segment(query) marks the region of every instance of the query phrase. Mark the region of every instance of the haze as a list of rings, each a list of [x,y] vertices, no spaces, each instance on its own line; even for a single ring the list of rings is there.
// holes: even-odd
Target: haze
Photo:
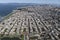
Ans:
[[[33,3],[44,4],[60,4],[60,0],[0,0],[0,3]]]

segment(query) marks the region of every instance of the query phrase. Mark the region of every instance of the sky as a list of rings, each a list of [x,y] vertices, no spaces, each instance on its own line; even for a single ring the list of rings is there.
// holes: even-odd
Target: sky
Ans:
[[[47,4],[60,4],[60,0],[0,0],[0,3],[37,3],[42,4],[40,3]]]

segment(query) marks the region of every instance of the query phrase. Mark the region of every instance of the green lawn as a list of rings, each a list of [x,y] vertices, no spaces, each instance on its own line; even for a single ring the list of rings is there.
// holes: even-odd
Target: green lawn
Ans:
[[[24,40],[24,35],[21,35],[21,40]]]
[[[8,14],[8,15],[4,17],[4,19],[8,19],[13,13],[12,13]]]

